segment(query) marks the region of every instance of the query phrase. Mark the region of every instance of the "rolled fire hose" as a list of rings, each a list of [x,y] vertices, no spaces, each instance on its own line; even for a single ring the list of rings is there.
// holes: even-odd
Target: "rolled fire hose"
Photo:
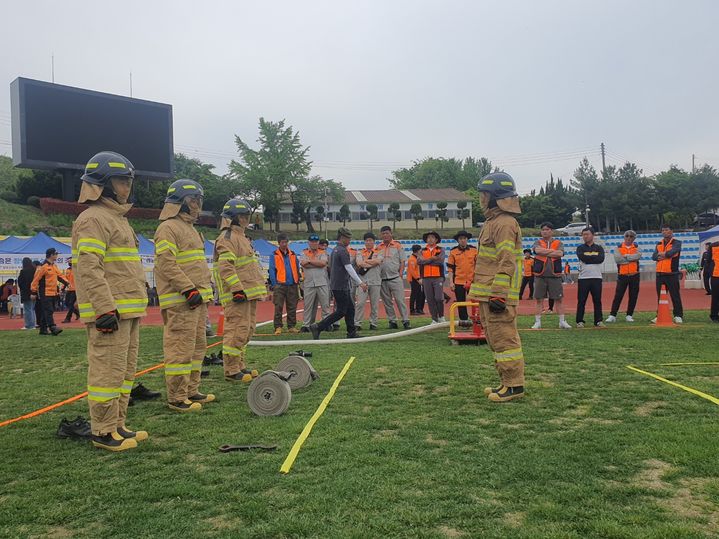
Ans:
[[[268,370],[264,372],[252,381],[247,392],[247,401],[250,408],[253,413],[259,416],[275,416],[282,415],[289,407],[291,400],[291,388],[288,382],[293,376],[291,373],[279,371]]]
[[[297,355],[289,355],[282,360],[277,366],[277,370],[287,372],[293,374],[288,382],[292,390],[300,389],[309,386],[314,381],[320,377],[309,361],[304,357]]]

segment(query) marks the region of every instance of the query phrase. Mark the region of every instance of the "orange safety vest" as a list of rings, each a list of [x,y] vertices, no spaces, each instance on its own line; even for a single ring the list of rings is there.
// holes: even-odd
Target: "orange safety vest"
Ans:
[[[656,261],[656,273],[675,273],[679,271],[678,262],[679,255],[675,255],[672,257]],[[662,253],[671,250],[674,239],[673,238],[665,245],[663,240],[657,244],[657,252]]]
[[[526,277],[530,277],[533,275],[532,270],[534,262],[534,259],[530,257],[531,258],[524,258],[523,261],[523,276]]]
[[[74,273],[72,269],[73,268],[68,268],[65,272],[65,277],[69,284],[67,290],[73,292],[76,290],[75,287],[75,282]]]
[[[443,267],[435,265],[424,264],[419,266],[420,270],[421,277],[443,277]],[[439,254],[442,248],[436,247],[432,248],[426,247],[422,250],[422,256],[424,259],[428,259]]]
[[[618,271],[619,275],[634,275],[639,273],[639,261],[633,261],[626,264],[618,265]],[[637,244],[633,243],[631,246],[627,246],[625,243],[621,243],[618,247],[619,252],[624,256],[637,254],[639,252]]]
[[[450,251],[448,259],[448,265],[453,271],[453,278],[455,284],[463,285],[467,282],[471,282],[473,279],[478,251],[474,246],[468,245],[465,249],[461,249],[457,246],[453,247]]]
[[[45,261],[42,265],[37,268],[35,275],[31,284],[31,292],[34,294],[40,293],[41,296],[52,297],[57,296],[58,292],[57,288],[58,284],[58,280],[65,281],[62,273],[56,265]],[[44,285],[42,289],[40,287]]]
[[[274,258],[276,273],[276,280],[278,284],[283,284],[287,282],[286,270],[284,256],[279,249],[274,252]],[[295,254],[292,250],[288,250],[291,268],[295,285],[300,283],[297,267],[297,258]]]
[[[535,276],[542,276],[545,270],[546,265],[551,259],[552,263],[552,274],[558,276],[562,274],[562,267],[561,258],[554,258],[535,254],[533,268],[533,272]],[[549,244],[545,239],[538,239],[539,246],[546,249],[557,250],[561,242],[555,239]]]
[[[719,241],[711,246],[712,258],[714,266],[713,268],[712,277],[719,278]]]
[[[408,257],[407,266],[407,275],[408,283],[420,279],[420,273],[419,266],[417,261],[417,257],[413,254]]]

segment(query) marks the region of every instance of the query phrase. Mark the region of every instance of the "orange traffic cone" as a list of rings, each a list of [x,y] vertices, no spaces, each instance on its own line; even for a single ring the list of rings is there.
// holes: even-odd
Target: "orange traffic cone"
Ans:
[[[221,311],[219,318],[217,330],[216,335],[219,336],[223,336],[224,334],[224,321],[225,323],[224,315],[224,311]]]
[[[669,301],[666,289],[662,286],[660,294],[658,305],[658,310],[656,322],[656,326],[670,327],[674,325],[669,308]]]

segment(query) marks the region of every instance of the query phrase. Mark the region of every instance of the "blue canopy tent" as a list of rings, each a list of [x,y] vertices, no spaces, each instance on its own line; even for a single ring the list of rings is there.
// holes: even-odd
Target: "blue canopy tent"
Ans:
[[[301,254],[303,250],[308,248],[308,242],[306,241],[295,241],[289,243],[289,248],[293,251],[298,255],[300,255]]]
[[[213,242],[209,240],[205,239],[204,247],[205,255],[206,257],[211,259],[213,257],[214,251],[214,242]]]
[[[698,233],[700,243],[713,242],[719,241],[719,225],[714,227],[703,232]]]
[[[21,239],[14,236],[9,236],[3,240],[0,240],[0,253],[13,253],[16,248],[23,244],[28,240],[24,239]]]
[[[146,238],[141,234],[137,234],[137,238],[139,242],[138,248],[140,255],[145,256],[154,256],[154,243]]]
[[[47,249],[54,248],[61,254],[71,254],[71,247],[64,243],[58,241],[52,238],[43,232],[38,232],[34,237],[30,238],[19,245],[13,250],[10,252],[17,254],[40,254],[44,255]]]
[[[277,249],[277,245],[273,244],[265,239],[259,239],[253,240],[253,246],[256,252],[262,257],[267,257],[271,256],[273,252]]]

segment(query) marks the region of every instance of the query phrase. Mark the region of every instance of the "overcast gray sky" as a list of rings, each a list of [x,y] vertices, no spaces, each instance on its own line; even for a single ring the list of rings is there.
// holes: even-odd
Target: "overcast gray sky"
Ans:
[[[127,96],[131,70],[134,96],[173,104],[175,149],[216,165],[221,173],[235,153],[234,135],[255,142],[259,117],[286,121],[300,131],[303,143],[310,146],[316,174],[342,181],[347,188],[387,188],[390,171],[425,156],[487,157],[515,176],[523,193],[544,183],[550,173],[568,179],[584,154],[599,168],[599,143],[606,142],[609,165],[630,159],[652,174],[674,163],[690,169],[692,152],[700,163],[719,165],[719,31],[719,2],[694,0],[417,1],[176,1],[70,2],[17,0],[3,3],[0,39],[0,153],[10,154],[10,82],[20,76],[50,81],[52,53],[55,57],[55,82]]]

